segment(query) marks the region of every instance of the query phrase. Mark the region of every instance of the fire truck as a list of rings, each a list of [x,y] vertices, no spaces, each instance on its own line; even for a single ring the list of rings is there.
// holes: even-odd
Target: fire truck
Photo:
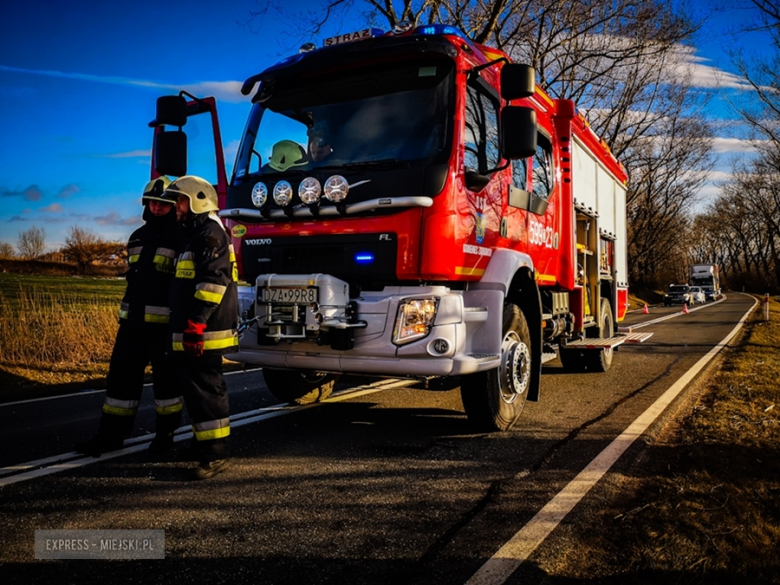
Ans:
[[[477,44],[452,27],[439,25],[385,32],[371,29],[326,40],[320,48],[308,43],[298,53],[247,79],[241,91],[253,101],[230,180],[225,174],[215,102],[184,93],[158,98],[152,176],[186,174],[186,119],[199,114],[211,115],[217,153],[220,213],[232,238],[243,286],[240,350],[228,358],[260,367],[269,390],[282,401],[301,404],[327,399],[340,375],[415,379],[422,388],[459,389],[466,414],[479,430],[507,430],[518,420],[527,401],[539,401],[542,364],[557,358],[568,371],[604,372],[610,368],[617,345],[645,340],[650,334],[617,331],[628,305],[625,196],[627,173],[569,99],[552,99],[535,84],[535,70],[488,46]]]

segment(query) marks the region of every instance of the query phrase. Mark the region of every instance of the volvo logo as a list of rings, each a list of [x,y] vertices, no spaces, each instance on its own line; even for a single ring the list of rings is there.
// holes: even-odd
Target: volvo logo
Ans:
[[[260,239],[245,239],[244,241],[246,245],[271,245],[272,243],[272,239],[270,238],[264,238]]]

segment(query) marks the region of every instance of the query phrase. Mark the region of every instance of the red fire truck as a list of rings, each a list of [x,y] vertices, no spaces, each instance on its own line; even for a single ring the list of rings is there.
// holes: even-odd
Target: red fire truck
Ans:
[[[232,236],[243,281],[252,284],[240,293],[244,315],[240,351],[229,358],[260,366],[269,390],[282,401],[303,403],[326,399],[341,374],[419,379],[426,387],[459,388],[467,416],[482,430],[506,430],[517,421],[527,400],[538,401],[543,363],[558,357],[566,370],[607,371],[619,343],[644,340],[649,334],[617,334],[616,323],[624,317],[627,305],[625,198],[626,171],[569,100],[553,100],[535,84],[533,68],[511,62],[502,52],[473,42],[451,27],[438,25],[387,33],[370,29],[326,40],[319,50],[312,45],[245,81],[242,92],[253,100],[230,182],[225,175],[214,101],[181,94],[158,99],[152,174],[186,174],[186,118],[211,113],[221,174],[217,186],[222,216]]]

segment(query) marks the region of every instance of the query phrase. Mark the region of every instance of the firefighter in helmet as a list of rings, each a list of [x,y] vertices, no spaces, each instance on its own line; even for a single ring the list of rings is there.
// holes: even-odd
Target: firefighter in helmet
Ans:
[[[182,176],[165,189],[165,197],[176,204],[177,218],[183,228],[183,241],[177,253],[175,271],[170,297],[172,348],[184,389],[184,397],[194,434],[192,449],[199,462],[193,478],[207,479],[229,468],[229,407],[227,390],[222,371],[222,356],[238,348],[238,333],[237,267],[233,248],[224,226],[216,213],[218,209],[217,195],[212,185],[200,177]]]
[[[174,205],[162,196],[170,181],[167,177],[161,176],[150,181],[145,187],[142,198],[144,225],[132,232],[127,245],[129,266],[126,275],[127,286],[120,308],[119,327],[110,361],[106,394],[98,430],[90,441],[76,446],[78,451],[95,456],[104,452],[121,448],[124,440],[132,431],[142,393],[146,367],[151,363],[156,415],[156,434],[148,450],[153,454],[163,453],[173,445],[173,432],[180,426],[183,404],[182,389],[175,372],[168,341],[168,331],[170,314],[169,293],[173,278],[175,254],[181,240],[181,229],[176,220]]]

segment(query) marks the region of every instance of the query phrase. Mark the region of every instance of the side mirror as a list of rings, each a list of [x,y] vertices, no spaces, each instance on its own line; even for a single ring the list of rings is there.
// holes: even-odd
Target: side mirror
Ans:
[[[467,170],[465,173],[465,185],[470,191],[478,192],[485,188],[490,180],[489,176],[482,175],[473,170]]]
[[[154,145],[154,168],[159,174],[178,177],[183,176],[187,174],[187,138],[185,133],[180,130],[175,131],[161,131],[156,134]]]
[[[156,106],[156,121],[160,124],[182,127],[187,123],[187,102],[185,97],[181,95],[173,96],[162,96],[157,99]]]
[[[507,63],[502,68],[500,73],[501,93],[502,98],[507,101],[529,97],[535,94],[535,71],[531,66],[522,64]]]
[[[532,108],[517,106],[505,106],[501,112],[500,138],[501,152],[502,157],[509,160],[514,160],[529,157],[535,154],[537,146],[537,123],[536,112]]]

